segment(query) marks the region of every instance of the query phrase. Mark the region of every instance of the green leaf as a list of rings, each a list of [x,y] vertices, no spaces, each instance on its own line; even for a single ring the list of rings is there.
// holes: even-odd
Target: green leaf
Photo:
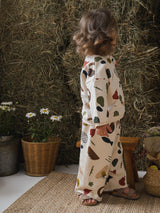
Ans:
[[[32,133],[31,138],[32,140],[35,136],[35,133]]]

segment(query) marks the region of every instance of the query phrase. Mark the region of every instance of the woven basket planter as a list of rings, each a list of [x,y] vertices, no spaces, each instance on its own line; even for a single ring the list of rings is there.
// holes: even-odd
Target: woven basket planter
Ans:
[[[157,154],[151,153],[147,153],[146,158],[146,166],[148,167],[152,165],[156,165],[159,169],[160,167],[160,152]]]
[[[25,172],[27,175],[34,176],[44,176],[48,174],[52,171],[54,170],[57,157],[59,148],[60,142],[61,139],[57,137],[50,137],[47,142],[30,142],[29,138],[26,138],[22,139],[22,145],[24,158],[25,164]]]
[[[144,185],[145,191],[149,194],[160,197],[160,170],[156,170],[149,168],[147,168],[147,172],[143,179],[144,181]]]

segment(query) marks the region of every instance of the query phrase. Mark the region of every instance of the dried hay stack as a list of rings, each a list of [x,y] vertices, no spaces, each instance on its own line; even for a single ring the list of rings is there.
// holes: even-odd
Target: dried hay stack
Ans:
[[[0,52],[1,50],[0,65],[1,77],[0,81],[1,101],[7,100],[11,100],[18,103],[17,117],[18,121],[17,122],[19,131],[22,135],[26,133],[25,128],[26,124],[25,113],[30,111],[35,112],[39,111],[40,108],[47,107],[51,110],[53,114],[64,115],[63,122],[64,125],[58,126],[63,130],[62,138],[63,136],[64,146],[67,140],[72,141],[68,128],[71,124],[72,117],[68,103],[74,101],[65,83],[64,74],[65,71],[62,67],[62,57],[65,51],[68,40],[67,36],[65,36],[65,27],[63,17],[63,9],[61,3],[58,1],[50,1],[46,0],[42,1],[24,1],[8,0],[2,2],[0,10],[0,29],[1,33],[0,42]],[[66,151],[65,146],[61,148]],[[66,159],[63,157],[62,161]]]
[[[0,60],[0,70],[1,74],[0,85],[0,101],[11,100],[18,103],[18,123],[21,134],[25,133],[24,114],[30,110],[34,111],[42,107],[48,107],[54,114],[62,114],[64,118],[60,126],[62,140],[61,149],[59,155],[59,163],[74,163],[78,162],[78,151],[74,146],[80,135],[81,107],[79,84],[79,76],[83,60],[84,59],[75,54],[75,47],[71,40],[79,19],[83,13],[89,9],[97,8],[102,6],[110,8],[115,15],[119,25],[119,41],[114,55],[120,65],[118,69],[125,96],[126,106],[126,114],[122,122],[122,134],[125,136],[137,136],[142,137],[147,128],[155,124],[159,123],[160,103],[159,92],[160,92],[159,57],[160,52],[159,43],[159,37],[160,27],[158,23],[160,3],[155,0],[120,0],[87,0],[89,1],[81,0],[77,1],[73,0],[45,0],[41,1],[7,0],[1,2],[0,15],[0,49],[1,53]],[[144,169],[143,158],[141,161],[141,169]],[[141,146],[139,146],[138,155],[141,155]]]

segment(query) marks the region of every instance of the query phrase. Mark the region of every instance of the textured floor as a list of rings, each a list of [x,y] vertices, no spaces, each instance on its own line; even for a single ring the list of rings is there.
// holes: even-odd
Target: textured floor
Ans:
[[[4,177],[0,177],[0,213],[4,213],[2,212],[7,208],[15,201],[24,193],[34,185],[42,179],[45,177],[33,177],[29,176],[24,173],[23,169],[19,169],[21,170],[17,173],[13,175]],[[61,172],[67,173],[76,174],[78,170],[78,165],[71,165],[67,167],[65,166],[56,166],[55,170]],[[137,172],[139,173],[139,177],[144,177],[142,176],[146,173],[144,172]]]

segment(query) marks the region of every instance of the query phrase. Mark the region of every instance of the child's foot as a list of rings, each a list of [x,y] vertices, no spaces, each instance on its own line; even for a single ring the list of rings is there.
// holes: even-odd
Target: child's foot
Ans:
[[[140,198],[140,196],[134,189],[127,187],[125,188],[117,189],[112,191],[111,194],[114,196],[120,197],[132,200],[136,200]]]
[[[79,200],[82,205],[90,206],[94,206],[98,204],[99,202],[98,201],[83,194],[80,194],[79,196]]]

